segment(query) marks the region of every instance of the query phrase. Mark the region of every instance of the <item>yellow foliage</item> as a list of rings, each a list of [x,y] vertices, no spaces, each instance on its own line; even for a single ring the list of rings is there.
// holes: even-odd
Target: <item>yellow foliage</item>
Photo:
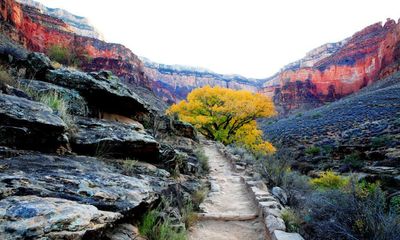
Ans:
[[[320,177],[310,180],[311,185],[315,188],[321,190],[339,189],[344,187],[348,185],[349,183],[349,179],[336,174],[332,171],[329,170],[322,173]]]
[[[245,146],[249,149],[255,151],[260,151],[266,153],[272,153],[275,149],[271,144],[262,140],[262,132],[257,127],[255,119],[262,117],[270,117],[276,114],[273,102],[266,96],[244,90],[235,90],[219,87],[214,87],[206,86],[194,90],[188,95],[187,100],[182,101],[172,106],[167,110],[167,114],[173,115],[177,114],[181,120],[191,123],[204,135],[209,138],[223,142],[225,144],[236,142]]]
[[[251,122],[245,125],[238,130],[235,135],[234,142],[235,142],[239,145],[243,146],[249,150],[255,153],[268,154],[274,153],[276,150],[274,146],[270,143],[262,139],[262,131],[257,128],[257,124],[256,121],[251,121]]]

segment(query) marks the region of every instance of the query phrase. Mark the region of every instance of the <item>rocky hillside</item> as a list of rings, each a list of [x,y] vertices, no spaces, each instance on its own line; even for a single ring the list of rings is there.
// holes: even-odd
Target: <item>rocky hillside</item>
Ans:
[[[207,85],[214,86],[220,86],[235,89],[244,89],[255,92],[261,87],[261,80],[245,78],[239,75],[226,75],[215,73],[206,69],[197,68],[177,65],[170,65],[155,63],[145,58],[142,58],[145,66],[144,70],[147,76],[159,83],[153,87],[153,91],[159,96],[163,96],[163,92],[166,89],[173,93],[174,99],[168,99],[166,95],[165,100],[175,102],[186,98],[187,94],[191,92],[193,89],[202,87]]]
[[[69,25],[70,31],[79,35],[104,40],[103,35],[97,30],[96,30],[94,26],[90,24],[89,20],[83,17],[72,14],[62,9],[54,8],[49,8],[38,2],[31,0],[17,0],[18,2],[32,7],[40,10],[43,14],[51,16],[55,18],[59,18]]]
[[[272,96],[281,113],[287,113],[294,109],[305,108],[310,108],[319,106],[325,102],[331,102],[355,92],[364,87],[400,69],[400,24],[389,18],[385,24],[379,23],[374,24],[356,33],[351,37],[339,43],[329,44],[324,45],[308,53],[306,57],[285,67],[277,74],[267,80],[260,92]]]
[[[400,189],[400,91],[400,71],[369,86],[354,94],[330,104],[302,113],[291,115],[287,118],[275,121],[267,120],[261,121],[262,128],[265,133],[265,137],[270,140],[281,150],[293,154],[293,168],[312,175],[315,171],[331,169],[341,172],[357,171],[362,173],[361,176],[380,180],[389,188]]]
[[[55,68],[45,54],[27,51],[5,35],[1,35],[0,48],[0,210],[0,239],[137,239],[138,231],[136,227],[143,213],[159,202],[162,196],[175,199],[166,211],[174,225],[182,224],[182,205],[201,185],[196,176],[201,168],[193,151],[197,144],[196,132],[192,126],[160,115],[152,109],[149,103],[110,72],[105,70],[87,73],[68,68]],[[5,8],[7,19],[14,23],[17,15]],[[174,174],[180,174],[179,182],[170,176]],[[18,11],[20,6],[14,4],[14,10]],[[23,37],[22,32],[17,31],[18,36]],[[35,42],[22,42],[29,45]]]

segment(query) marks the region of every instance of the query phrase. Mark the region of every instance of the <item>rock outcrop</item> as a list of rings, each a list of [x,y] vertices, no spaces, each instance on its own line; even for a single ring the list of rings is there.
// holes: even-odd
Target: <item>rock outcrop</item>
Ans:
[[[93,72],[88,74],[79,71],[67,69],[59,69],[55,70],[50,70],[47,72],[44,80],[57,85],[71,88],[77,91],[89,102],[92,107],[100,108],[100,110],[124,114],[128,116],[132,116],[140,112],[146,113],[150,111],[147,106],[141,98],[136,93],[131,90],[117,78],[115,78],[109,71]]]
[[[154,63],[147,59],[143,58],[145,68],[144,69],[147,76],[148,76],[156,82],[152,86],[153,91],[167,102],[174,103],[183,99],[186,99],[187,94],[191,92],[194,89],[208,85],[213,86],[218,86],[235,89],[245,89],[254,92],[256,92],[261,85],[261,80],[254,79],[250,79],[237,75],[226,75],[215,73],[206,69],[197,68],[177,65],[170,65]]]
[[[35,149],[45,151],[53,151],[67,142],[64,135],[66,129],[66,125],[61,118],[54,113],[50,108],[40,103],[28,100],[28,99],[2,94],[0,92],[0,145],[15,147],[23,149]]]
[[[279,73],[267,80],[260,92],[273,97],[279,111],[284,114],[299,108],[311,108],[322,105],[325,102],[330,102],[355,92],[368,85],[400,69],[400,24],[389,18],[385,24],[379,23],[374,24],[358,32],[351,37],[339,43],[324,45],[310,52],[305,58],[287,66]]]
[[[96,230],[100,228],[104,228],[108,224],[112,223],[119,219],[122,215],[117,213],[102,211],[93,206],[89,205],[80,204],[76,202],[57,198],[51,198],[32,196],[14,196],[0,200],[0,207],[3,211],[0,211],[0,235],[5,239],[37,239],[41,238],[50,239],[81,239],[86,232]]]
[[[145,132],[142,125],[138,123],[125,124],[111,121],[90,119],[88,118],[77,118],[76,123],[77,131],[72,135],[71,144],[73,151],[81,154],[92,155],[96,155],[104,157],[112,157],[126,159],[139,159],[153,162],[158,160],[158,155],[159,145],[156,140]]]

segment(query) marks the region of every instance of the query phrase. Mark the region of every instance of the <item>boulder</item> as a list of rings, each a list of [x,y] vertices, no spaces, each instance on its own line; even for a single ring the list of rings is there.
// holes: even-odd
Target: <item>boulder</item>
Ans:
[[[93,231],[104,228],[110,223],[114,222],[123,216],[118,213],[108,212],[99,210],[95,207],[90,205],[86,205],[64,199],[33,196],[14,196],[5,198],[0,201],[0,239],[37,239],[41,238],[46,239],[80,239],[89,231]]]
[[[300,234],[296,233],[290,233],[279,230],[275,230],[272,235],[272,240],[304,240],[304,239]]]
[[[278,187],[273,187],[272,190],[272,194],[277,198],[278,198],[281,203],[285,205],[286,203],[287,205],[288,198],[286,193],[282,188]]]
[[[269,215],[265,217],[265,224],[267,227],[270,233],[272,233],[276,230],[280,230],[285,231],[286,229],[285,223],[281,218],[273,216],[274,215]]]
[[[94,155],[101,157],[105,157],[139,159],[151,162],[158,160],[159,149],[159,145],[157,141],[143,130],[141,124],[127,124],[110,121],[78,117],[76,120],[76,131],[71,138],[71,146],[74,152],[81,154]]]
[[[61,145],[67,141],[64,135],[64,133],[66,126],[62,119],[53,113],[53,111],[48,107],[40,103],[28,100],[28,99],[8,95],[0,94],[0,145],[14,147],[24,149],[34,149],[44,151],[54,151]]]
[[[20,153],[15,155],[8,153],[11,157],[5,158],[0,157],[0,166],[2,166],[0,173],[0,197],[5,198],[14,196],[33,195],[43,197],[61,198],[84,204],[89,204],[98,208],[99,210],[117,212],[121,213],[128,217],[136,211],[144,211],[143,207],[154,202],[162,191],[167,187],[167,183],[161,178],[143,174],[139,174],[128,176],[122,174],[120,170],[95,158],[80,156],[60,156],[46,155],[30,152],[28,153]]]
[[[52,70],[54,69],[52,66],[51,61],[45,54],[36,52],[31,52],[33,53],[28,54],[26,61],[26,77],[30,79],[38,79],[43,78],[48,70]]]
[[[170,117],[166,116],[157,116],[154,121],[157,121],[156,125],[158,131],[162,133],[175,134],[173,135],[189,138],[195,141],[198,141],[198,138],[196,129],[191,124],[187,123],[177,120],[171,119]]]
[[[89,74],[74,70],[66,69],[57,69],[48,71],[44,80],[57,85],[73,89],[77,91],[85,98],[89,105],[90,110],[94,112],[98,110],[113,113],[118,113],[127,116],[133,116],[139,113],[145,113],[149,112],[148,106],[144,102],[138,95],[130,90],[127,86],[120,82],[118,78],[110,76],[108,73],[100,72],[102,73],[93,73]]]
[[[77,91],[58,86],[47,82],[32,80],[25,80],[23,79],[18,81],[20,84],[31,90],[36,94],[47,94],[56,93],[65,100],[68,104],[68,112],[73,115],[86,116],[88,112],[88,107],[86,102],[83,98]]]

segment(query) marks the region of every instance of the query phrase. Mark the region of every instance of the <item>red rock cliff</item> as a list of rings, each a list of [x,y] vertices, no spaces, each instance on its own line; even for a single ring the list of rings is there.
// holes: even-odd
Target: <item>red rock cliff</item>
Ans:
[[[310,63],[306,66],[297,65],[285,68],[279,73],[268,81],[260,91],[268,95],[273,96],[276,104],[282,113],[286,113],[291,110],[306,107],[315,107],[326,101],[331,101],[350,94],[400,69],[400,24],[389,18],[385,24],[379,23],[374,24],[358,32],[348,39],[330,54],[313,56],[317,61],[306,60]]]
[[[80,66],[83,70],[92,71],[96,71],[102,69],[110,70],[128,83],[135,84],[151,88],[152,82],[144,73],[143,68],[143,64],[138,57],[127,48],[119,44],[108,43],[95,38],[92,38],[75,34],[73,28],[58,18],[44,14],[38,9],[34,7],[26,5],[22,5],[12,0],[0,0],[0,27],[1,31],[30,50],[42,52],[47,52],[50,46],[57,44],[64,46],[70,49],[78,49],[89,54],[92,60],[88,63],[84,63]]]

